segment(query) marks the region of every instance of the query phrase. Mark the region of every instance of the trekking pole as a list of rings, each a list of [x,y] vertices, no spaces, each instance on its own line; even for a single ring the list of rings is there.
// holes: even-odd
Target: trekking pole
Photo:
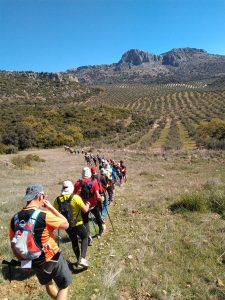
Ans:
[[[100,242],[98,238],[97,230],[94,222],[93,215],[89,209],[89,211],[91,216],[91,220],[96,234],[96,236],[99,242]]]
[[[113,231],[115,231],[114,228],[110,215],[109,214],[107,206],[106,208],[107,214],[109,218]]]

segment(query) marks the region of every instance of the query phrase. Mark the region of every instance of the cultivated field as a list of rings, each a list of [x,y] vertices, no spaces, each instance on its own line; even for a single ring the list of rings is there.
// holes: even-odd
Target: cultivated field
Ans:
[[[214,118],[225,119],[225,90],[210,90],[206,83],[202,82],[192,82],[185,84],[153,84],[149,85],[133,84],[132,85],[126,84],[110,85],[102,87],[103,92],[99,95],[91,97],[80,105],[96,106],[105,105],[110,105],[115,108],[124,108],[141,117],[146,117],[153,122],[147,127],[142,127],[142,129],[119,133],[109,139],[107,143],[115,144],[119,147],[128,147],[132,149],[171,149],[176,150],[180,149],[187,150],[195,150],[197,139],[196,132],[199,122],[212,120]]]
[[[111,300],[184,299],[225,299],[225,276],[224,272],[225,254],[224,226],[225,196],[225,175],[224,170],[225,156],[224,152],[210,152],[204,151],[166,152],[159,154],[147,151],[141,153],[134,150],[100,150],[105,157],[117,160],[122,159],[127,163],[128,181],[121,187],[117,186],[115,204],[108,208],[115,228],[114,233],[109,222],[105,233],[99,241],[95,239],[93,246],[88,248],[88,256],[91,266],[87,271],[78,273],[74,267],[73,282],[70,289],[70,298],[80,300]],[[11,260],[12,256],[8,239],[8,229],[11,216],[24,205],[21,199],[26,187],[31,182],[40,182],[44,184],[49,200],[52,201],[59,194],[62,181],[66,179],[76,180],[80,177],[85,158],[81,155],[71,154],[60,148],[51,150],[32,150],[20,153],[19,155],[36,154],[45,161],[32,163],[31,167],[23,169],[18,169],[13,166],[10,159],[15,155],[0,155],[1,190],[0,201],[1,210],[0,227],[1,232],[0,259]],[[43,289],[37,282],[34,276],[28,273],[22,275],[19,270],[13,269],[11,274],[14,279],[10,284],[8,271],[7,267],[1,265],[0,286],[1,299],[48,299]],[[75,264],[75,260],[72,250],[71,244],[64,238],[62,244],[63,251],[68,261]],[[184,196],[188,205],[185,210],[180,211],[175,204],[182,200]],[[186,132],[182,122],[178,120],[179,131],[187,139]],[[165,130],[173,124],[172,116],[167,114]],[[184,105],[188,105],[191,93],[195,90],[187,92],[189,96],[181,100]],[[173,94],[165,99],[163,111],[173,98]],[[213,202],[214,206],[203,206],[205,197]],[[150,137],[154,134],[150,131],[145,133]],[[139,143],[146,142],[144,137]],[[153,105],[158,105],[156,99]]]

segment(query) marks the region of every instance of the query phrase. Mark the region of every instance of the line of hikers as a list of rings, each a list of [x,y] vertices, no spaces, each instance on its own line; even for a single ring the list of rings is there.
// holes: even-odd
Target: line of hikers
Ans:
[[[91,246],[93,242],[90,232],[90,221],[92,222],[98,239],[103,233],[106,227],[105,222],[108,212],[108,205],[113,202],[115,193],[115,185],[118,179],[120,185],[126,177],[126,167],[122,160],[118,165],[112,160],[108,161],[101,157],[101,162],[98,166],[94,165],[84,167],[82,171],[82,179],[73,182],[69,180],[65,180],[62,185],[60,195],[54,200],[53,205],[45,198],[45,193],[42,184],[36,183],[29,185],[23,198],[27,205],[11,219],[10,230],[9,235],[13,252],[21,263],[21,267],[26,268],[32,268],[35,272],[40,283],[46,287],[46,291],[52,299],[67,299],[68,295],[68,287],[72,280],[71,272],[67,263],[53,234],[54,229],[65,230],[71,241],[73,250],[77,260],[76,265],[79,268],[88,268],[89,264],[86,257],[88,246]],[[117,172],[117,168],[121,169],[122,180]],[[79,238],[81,241],[81,249],[79,248]],[[95,223],[99,226],[97,231]]]

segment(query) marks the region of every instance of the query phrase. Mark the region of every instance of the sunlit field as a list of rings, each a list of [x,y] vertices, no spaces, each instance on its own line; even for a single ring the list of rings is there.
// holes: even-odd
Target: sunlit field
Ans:
[[[105,299],[137,300],[148,299],[225,299],[225,280],[224,267],[225,257],[224,222],[225,200],[225,175],[224,170],[225,156],[224,152],[194,151],[153,153],[148,151],[122,150],[92,149],[94,154],[98,152],[108,158],[118,160],[123,159],[127,165],[128,181],[121,186],[116,186],[115,202],[109,208],[109,213],[113,223],[114,232],[108,218],[106,231],[100,239],[94,238],[94,245],[88,248],[87,257],[90,263],[90,268],[83,272],[78,272],[74,264],[76,260],[72,250],[71,244],[63,233],[61,243],[62,250],[73,271],[73,282],[70,288],[70,299],[88,300]],[[0,155],[1,192],[0,197],[1,212],[0,225],[1,234],[0,255],[1,259],[10,261],[13,257],[8,240],[8,231],[10,219],[14,213],[23,207],[22,197],[28,184],[32,182],[40,182],[44,185],[48,198],[52,202],[60,192],[62,182],[67,179],[74,181],[81,177],[81,170],[85,166],[83,154],[71,154],[62,148],[50,150],[32,150],[13,155]],[[36,278],[30,274],[22,274],[18,268],[12,268],[12,282],[9,282],[8,266],[1,265],[0,285],[1,299],[48,299],[44,289],[37,282]],[[21,168],[16,168],[11,159],[18,155],[23,157],[29,154],[37,155],[43,161],[33,161],[29,167]],[[93,227],[91,235],[95,235]]]

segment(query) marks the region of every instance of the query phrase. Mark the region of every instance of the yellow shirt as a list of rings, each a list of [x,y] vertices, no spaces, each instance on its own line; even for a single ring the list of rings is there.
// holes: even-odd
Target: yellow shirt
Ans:
[[[83,221],[81,213],[81,207],[82,209],[85,205],[82,199],[79,195],[75,194],[71,200],[70,203],[72,211],[72,213],[74,220],[78,220],[77,221],[75,226],[82,225],[83,223]],[[63,202],[69,198],[70,196],[70,194],[65,194],[67,195],[61,195],[60,197],[60,201]],[[53,204],[56,209],[59,210],[58,204],[57,201],[57,197],[54,201],[54,204]]]

